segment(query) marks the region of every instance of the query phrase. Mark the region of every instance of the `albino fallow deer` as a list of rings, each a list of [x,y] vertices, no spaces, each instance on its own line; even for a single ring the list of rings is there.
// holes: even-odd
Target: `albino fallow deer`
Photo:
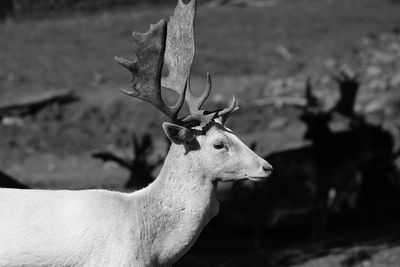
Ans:
[[[171,118],[173,123],[163,123],[163,129],[172,143],[159,176],[149,186],[133,193],[122,193],[103,190],[62,191],[1,189],[0,194],[0,266],[169,266],[178,260],[193,244],[203,228],[218,211],[218,202],[215,197],[216,186],[218,182],[247,179],[255,181],[265,180],[271,173],[272,167],[241,142],[224,124],[225,118],[236,108],[234,98],[229,108],[210,112],[200,109],[210,92],[211,86],[209,75],[206,91],[199,97],[193,96],[189,88],[190,70],[194,55],[193,26],[196,2],[192,0],[188,5],[179,2],[169,23],[163,20],[151,26],[148,33],[133,33],[135,61],[115,59],[133,74],[131,91],[124,91],[129,95],[149,102]],[[180,98],[174,106],[168,106],[161,98],[161,85],[178,93]],[[185,99],[189,106],[190,115],[178,119],[178,114]],[[169,70],[168,77],[160,79],[164,60]]]

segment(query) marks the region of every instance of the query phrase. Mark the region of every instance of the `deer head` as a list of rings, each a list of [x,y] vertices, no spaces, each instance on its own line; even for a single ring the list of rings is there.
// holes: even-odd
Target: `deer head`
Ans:
[[[224,124],[230,114],[237,109],[235,96],[228,108],[211,111],[206,111],[201,108],[211,91],[211,78],[207,73],[207,85],[202,95],[197,97],[193,95],[190,86],[190,73],[195,51],[193,26],[196,8],[196,1],[194,0],[186,4],[179,0],[173,16],[168,23],[164,20],[150,26],[149,32],[143,33],[133,32],[135,58],[132,62],[125,59],[116,58],[117,62],[129,70],[132,74],[132,91],[122,90],[128,95],[149,102],[170,118],[172,122],[164,122],[163,127],[165,133],[172,143],[169,154],[173,154],[182,161],[182,157],[204,173],[215,181],[228,181],[240,179],[250,179],[256,181],[262,180],[271,174],[272,168],[267,162],[253,152],[232,133]],[[172,106],[167,105],[161,98],[161,87],[176,92],[179,96],[177,103]],[[190,114],[186,116],[178,117],[185,100],[189,108]],[[170,74],[166,77],[161,77],[163,63],[168,69]]]

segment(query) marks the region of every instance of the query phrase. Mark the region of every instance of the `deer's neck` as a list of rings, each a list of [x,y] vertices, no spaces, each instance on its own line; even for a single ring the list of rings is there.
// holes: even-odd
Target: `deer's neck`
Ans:
[[[216,185],[212,183],[212,179],[204,172],[204,168],[200,166],[191,152],[185,154],[181,146],[172,145],[159,176],[149,187],[144,189],[138,204],[138,208],[142,210],[137,214],[141,214],[140,223],[141,239],[143,247],[150,250],[145,251],[149,264],[162,265],[168,265],[173,263],[191,247],[204,227],[218,212],[218,202],[215,197],[215,193]]]

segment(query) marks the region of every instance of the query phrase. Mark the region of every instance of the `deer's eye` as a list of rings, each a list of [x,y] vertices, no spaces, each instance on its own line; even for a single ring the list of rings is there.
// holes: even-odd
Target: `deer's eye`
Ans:
[[[212,146],[216,149],[219,150],[224,148],[224,143],[220,142],[216,143]]]

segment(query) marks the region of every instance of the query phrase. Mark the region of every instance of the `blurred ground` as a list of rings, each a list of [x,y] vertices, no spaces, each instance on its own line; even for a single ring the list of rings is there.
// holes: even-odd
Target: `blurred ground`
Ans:
[[[29,185],[40,188],[105,188],[120,189],[128,174],[113,164],[105,164],[90,157],[92,150],[112,147],[122,149],[130,145],[130,132],[149,132],[156,137],[159,150],[164,151],[165,145],[160,125],[164,118],[148,105],[123,96],[118,90],[129,86],[129,74],[112,61],[114,56],[131,58],[130,37],[132,30],[147,31],[148,25],[172,14],[170,7],[146,7],[124,8],[86,15],[78,14],[58,19],[49,19],[16,21],[9,19],[0,25],[0,103],[6,103],[24,96],[51,90],[72,89],[81,97],[81,101],[62,108],[52,106],[19,124],[0,126],[0,168]],[[281,0],[272,5],[261,7],[222,6],[214,8],[199,5],[196,28],[196,57],[193,71],[192,86],[199,91],[205,85],[205,72],[211,72],[213,79],[212,106],[227,101],[233,92],[239,97],[241,108],[230,121],[231,128],[248,144],[257,141],[257,151],[262,155],[293,143],[300,142],[304,127],[296,118],[298,111],[290,108],[281,110],[251,106],[254,100],[279,93],[283,86],[275,86],[290,76],[296,84],[289,87],[288,95],[303,95],[302,84],[309,75],[325,86],[316,89],[333,99],[330,76],[337,67],[344,63],[356,69],[361,63],[360,51],[367,40],[373,40],[384,33],[398,34],[400,30],[400,2],[385,0],[351,0],[297,1]],[[319,254],[314,249],[330,243],[330,238],[310,244],[307,239],[290,246],[282,246],[266,255],[255,254],[251,247],[241,242],[252,242],[248,232],[239,234],[244,238],[238,239],[234,236],[219,237],[238,244],[238,250],[219,248],[215,254],[196,248],[176,266],[264,266],[312,266],[399,266],[399,246],[390,234],[381,233],[383,226],[374,225],[352,238],[344,235],[347,245],[343,247],[329,246]],[[398,221],[392,218],[388,223],[387,229],[395,230]],[[387,118],[393,121],[399,117],[396,108]],[[369,99],[368,90],[360,91],[360,99]],[[394,100],[398,86],[386,92]],[[369,231],[378,233],[369,239],[360,241]],[[388,71],[380,67],[379,78]],[[291,262],[284,259],[296,259]]]

